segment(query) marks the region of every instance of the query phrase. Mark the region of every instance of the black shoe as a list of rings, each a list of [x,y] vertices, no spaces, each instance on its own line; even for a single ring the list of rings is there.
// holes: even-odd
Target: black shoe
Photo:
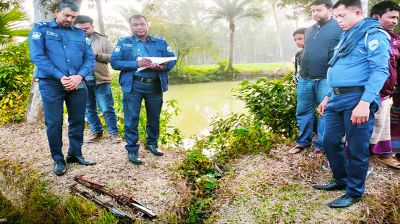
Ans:
[[[61,176],[61,175],[65,174],[66,170],[66,166],[65,161],[59,161],[54,163],[53,171],[57,176]]]
[[[348,207],[359,201],[360,201],[361,197],[356,198],[352,197],[347,194],[345,194],[340,197],[328,203],[328,206],[332,208],[343,208]]]
[[[86,159],[82,156],[67,156],[67,160],[66,158],[67,163],[78,163],[82,165],[94,165],[97,163]]]
[[[339,190],[343,190],[347,187],[345,185],[341,185],[337,184],[335,180],[332,181],[326,184],[318,184],[311,186],[315,189],[329,191]]]
[[[163,156],[164,153],[158,148],[156,147],[158,146],[152,145],[147,145],[146,144],[145,149],[150,151],[153,155],[158,156]]]
[[[132,152],[128,152],[128,158],[130,162],[136,165],[138,165],[142,163],[142,162],[139,157],[138,154],[138,152],[136,151]]]

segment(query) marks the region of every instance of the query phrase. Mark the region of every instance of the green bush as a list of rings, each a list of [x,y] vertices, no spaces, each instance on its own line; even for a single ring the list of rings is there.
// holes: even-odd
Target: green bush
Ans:
[[[296,133],[296,128],[297,124],[295,115],[296,111],[296,100],[295,87],[291,82],[292,74],[288,74],[282,79],[274,80],[263,78],[258,79],[257,82],[243,81],[240,88],[236,90],[236,96],[245,102],[246,108],[255,116],[256,120],[269,127],[271,131],[284,137],[293,137]]]
[[[1,50],[0,55],[0,126],[10,121],[15,122],[20,121],[24,118],[25,110],[29,97],[30,86],[32,81],[32,77],[33,65],[30,61],[29,56],[29,51],[27,42],[24,42],[18,45],[13,45]]]

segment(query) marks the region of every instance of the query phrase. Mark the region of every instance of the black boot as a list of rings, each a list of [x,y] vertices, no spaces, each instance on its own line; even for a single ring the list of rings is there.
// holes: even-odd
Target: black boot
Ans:
[[[138,165],[142,163],[142,162],[138,155],[138,151],[134,151],[132,152],[128,152],[128,158],[130,162],[136,165]]]
[[[153,145],[147,145],[146,144],[145,149],[150,151],[153,155],[158,156],[163,156],[163,153],[157,146]]]

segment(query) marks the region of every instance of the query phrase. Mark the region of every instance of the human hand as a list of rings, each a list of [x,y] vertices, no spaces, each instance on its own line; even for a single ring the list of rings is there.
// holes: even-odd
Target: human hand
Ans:
[[[326,96],[325,97],[321,103],[319,105],[317,109],[317,110],[321,116],[322,115],[323,115],[328,102],[330,98],[331,97]]]
[[[63,84],[67,91],[71,91],[76,90],[79,85],[81,82],[83,78],[82,76],[78,74],[79,75],[73,75],[66,78],[70,79],[64,84]]]
[[[149,59],[144,58],[138,61],[138,67],[150,67],[152,65],[152,61]]]
[[[60,80],[60,81],[62,84],[65,90],[69,91],[66,86],[70,80],[70,77],[64,76],[62,76]]]
[[[370,108],[370,103],[365,101],[361,100],[355,108],[353,109],[352,114],[350,120],[351,120],[353,125],[360,125],[367,122],[369,120]]]
[[[165,69],[165,65],[163,64],[152,63],[151,66],[149,66],[150,69],[159,71],[163,71]]]

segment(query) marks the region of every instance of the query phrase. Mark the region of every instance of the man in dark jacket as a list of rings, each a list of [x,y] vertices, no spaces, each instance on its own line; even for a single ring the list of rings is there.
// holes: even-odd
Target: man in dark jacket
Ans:
[[[296,115],[299,128],[299,135],[296,141],[297,145],[288,152],[293,154],[299,152],[312,145],[315,108],[324,98],[328,90],[326,75],[328,67],[328,63],[333,54],[334,49],[338,42],[339,36],[342,32],[336,21],[332,16],[332,2],[329,0],[315,0],[311,6],[313,19],[318,22],[306,30],[305,37],[305,45],[302,63],[302,73],[297,86],[297,104]],[[323,148],[324,118],[322,115],[318,120],[317,139],[314,145],[312,154],[322,152]]]
[[[51,155],[54,161],[54,173],[59,176],[64,174],[67,169],[62,150],[62,132],[64,105],[64,101],[68,111],[68,127],[69,147],[66,162],[71,163],[77,162],[82,165],[93,165],[96,163],[85,159],[82,155],[82,148],[84,127],[85,123],[84,118],[87,93],[86,87],[83,81],[86,76],[93,71],[94,61],[94,57],[92,49],[85,41],[85,32],[72,25],[78,13],[78,7],[74,1],[61,1],[58,6],[55,12],[56,18],[49,22],[36,23],[32,29],[29,36],[30,56],[32,62],[36,65],[37,69],[36,76],[39,80],[39,87],[43,103],[46,129]]]
[[[168,87],[168,72],[175,66],[175,61],[170,61],[166,63],[155,63],[148,57],[175,57],[174,53],[165,40],[152,36],[148,34],[149,28],[147,20],[143,15],[134,15],[129,20],[132,36],[121,38],[118,42],[112,54],[111,60],[111,64],[114,69],[121,71],[119,81],[123,91],[124,125],[126,141],[127,141],[126,147],[129,161],[137,165],[142,163],[138,153],[140,146],[138,141],[139,137],[138,129],[140,110],[144,98],[147,117],[146,133],[147,132],[146,144],[145,148],[151,152],[154,156],[162,156],[163,152],[158,147],[159,129],[160,115],[163,102],[163,92],[167,91]]]

